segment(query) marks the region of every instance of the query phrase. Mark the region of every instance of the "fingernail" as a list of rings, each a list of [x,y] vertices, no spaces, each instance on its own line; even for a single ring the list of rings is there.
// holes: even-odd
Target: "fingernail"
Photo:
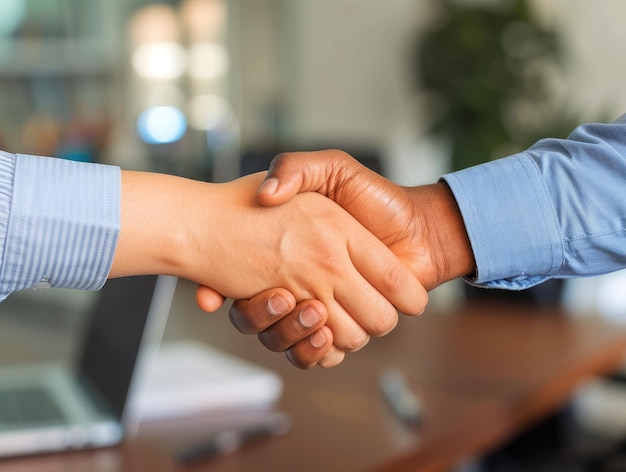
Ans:
[[[281,315],[286,313],[289,309],[289,305],[287,301],[283,297],[279,296],[272,296],[268,302],[268,309],[271,314],[276,315]]]
[[[299,320],[302,326],[306,328],[309,328],[317,324],[321,319],[321,315],[314,309],[309,307],[302,311],[299,315]]]
[[[326,342],[326,337],[321,330],[318,330],[309,337],[310,342],[311,344],[314,348],[318,348],[323,347]]]
[[[276,193],[278,186],[278,180],[274,178],[269,178],[263,182],[259,188],[258,192],[270,195],[272,195]]]

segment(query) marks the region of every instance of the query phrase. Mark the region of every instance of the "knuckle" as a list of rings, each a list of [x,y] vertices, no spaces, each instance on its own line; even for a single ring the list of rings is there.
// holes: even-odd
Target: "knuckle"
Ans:
[[[283,352],[287,350],[289,346],[287,346],[279,339],[272,335],[272,333],[268,331],[261,331],[257,336],[258,339],[264,347],[271,351],[276,352]]]
[[[277,173],[288,172],[290,166],[298,164],[295,162],[298,157],[298,153],[288,152],[282,152],[273,157],[270,163],[269,168],[269,174],[273,175]]]
[[[254,317],[244,315],[235,310],[232,307],[229,312],[229,318],[231,323],[237,330],[243,334],[255,334],[263,330],[259,326],[258,328],[259,320]]]
[[[282,165],[283,162],[287,159],[288,159],[289,153],[280,153],[278,154],[274,157],[273,158],[271,162],[271,168]]]
[[[339,276],[343,273],[342,266],[343,265],[341,259],[334,254],[327,253],[329,254],[318,255],[320,256],[316,259],[322,271],[332,276]]]
[[[396,326],[398,322],[398,313],[396,309],[391,309],[386,312],[381,314],[377,319],[372,328],[372,332],[370,334],[373,336],[382,336],[388,333],[393,330]]]
[[[303,358],[297,351],[296,349],[291,349],[286,352],[286,356],[289,362],[296,367],[303,370],[308,370],[314,367],[317,363],[317,361],[314,361]]]
[[[331,160],[336,164],[342,164],[353,159],[351,155],[344,151],[336,148],[328,149],[328,154]]]
[[[363,331],[359,333],[354,333],[349,336],[342,342],[341,349],[347,352],[355,352],[361,349],[367,345],[370,338],[369,334]]]
[[[321,358],[318,363],[319,366],[326,369],[334,367],[340,364],[344,361],[345,356],[345,352],[341,351],[335,351]]]
[[[264,322],[258,317],[253,316],[246,319],[249,329],[252,334],[256,334],[264,330],[266,326]]]
[[[279,322],[266,328],[257,334],[259,341],[268,349],[275,352],[283,352],[298,344],[302,340],[306,337],[307,333],[304,333],[300,324],[297,318],[290,318]]]
[[[401,291],[406,286],[408,279],[407,269],[399,262],[389,265],[384,273],[382,282],[384,285],[384,289],[389,293],[395,293]]]
[[[245,329],[244,326],[242,326],[240,318],[236,312],[231,308],[229,312],[229,319],[231,323],[235,328],[238,331],[243,334],[247,334]]]

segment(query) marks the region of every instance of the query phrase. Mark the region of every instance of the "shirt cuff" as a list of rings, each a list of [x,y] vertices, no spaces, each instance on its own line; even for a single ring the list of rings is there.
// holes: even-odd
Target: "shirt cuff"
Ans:
[[[453,193],[459,206],[476,260],[477,272],[469,282],[478,286],[521,290],[543,282],[563,264],[564,258],[559,229],[546,188],[534,163],[525,152],[446,175],[442,177]]]
[[[3,254],[0,254],[0,300],[15,291],[31,287],[57,287],[93,290],[101,288],[108,276],[112,263],[120,227],[120,208],[121,172],[118,167],[99,164],[89,164],[61,159],[26,155],[12,155],[4,153],[2,159],[6,162],[13,162],[13,187],[8,199],[8,220],[6,226]]]

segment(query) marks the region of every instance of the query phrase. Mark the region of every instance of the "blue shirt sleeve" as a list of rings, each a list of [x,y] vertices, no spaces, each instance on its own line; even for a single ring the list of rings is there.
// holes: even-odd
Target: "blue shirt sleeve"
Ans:
[[[117,167],[98,164],[88,164],[60,159],[0,152],[0,300],[5,299],[11,292],[31,287],[46,286],[96,290],[104,284],[110,271],[120,226],[121,170]]]
[[[552,278],[598,275],[626,268],[626,114],[615,122],[607,124],[587,124],[580,126],[566,139],[543,139],[524,152],[446,175],[441,177],[450,187],[459,205],[475,256],[478,271],[469,282],[477,285],[510,289],[524,289]]]

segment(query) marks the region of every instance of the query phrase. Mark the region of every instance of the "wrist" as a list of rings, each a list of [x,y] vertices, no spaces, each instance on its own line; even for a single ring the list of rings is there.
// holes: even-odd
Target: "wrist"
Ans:
[[[429,252],[435,279],[432,284],[432,288],[451,280],[472,274],[475,270],[475,261],[473,252],[460,210],[450,189],[443,181],[433,184],[414,187],[409,190],[414,206],[414,219],[419,222],[415,227],[420,229],[427,248]]]
[[[153,274],[165,274],[185,277],[192,250],[192,226],[187,222],[190,218],[187,201],[189,193],[194,191],[191,187],[200,183],[178,177],[162,174],[144,172],[122,171],[121,217],[120,232],[110,276],[114,277],[130,275]]]

